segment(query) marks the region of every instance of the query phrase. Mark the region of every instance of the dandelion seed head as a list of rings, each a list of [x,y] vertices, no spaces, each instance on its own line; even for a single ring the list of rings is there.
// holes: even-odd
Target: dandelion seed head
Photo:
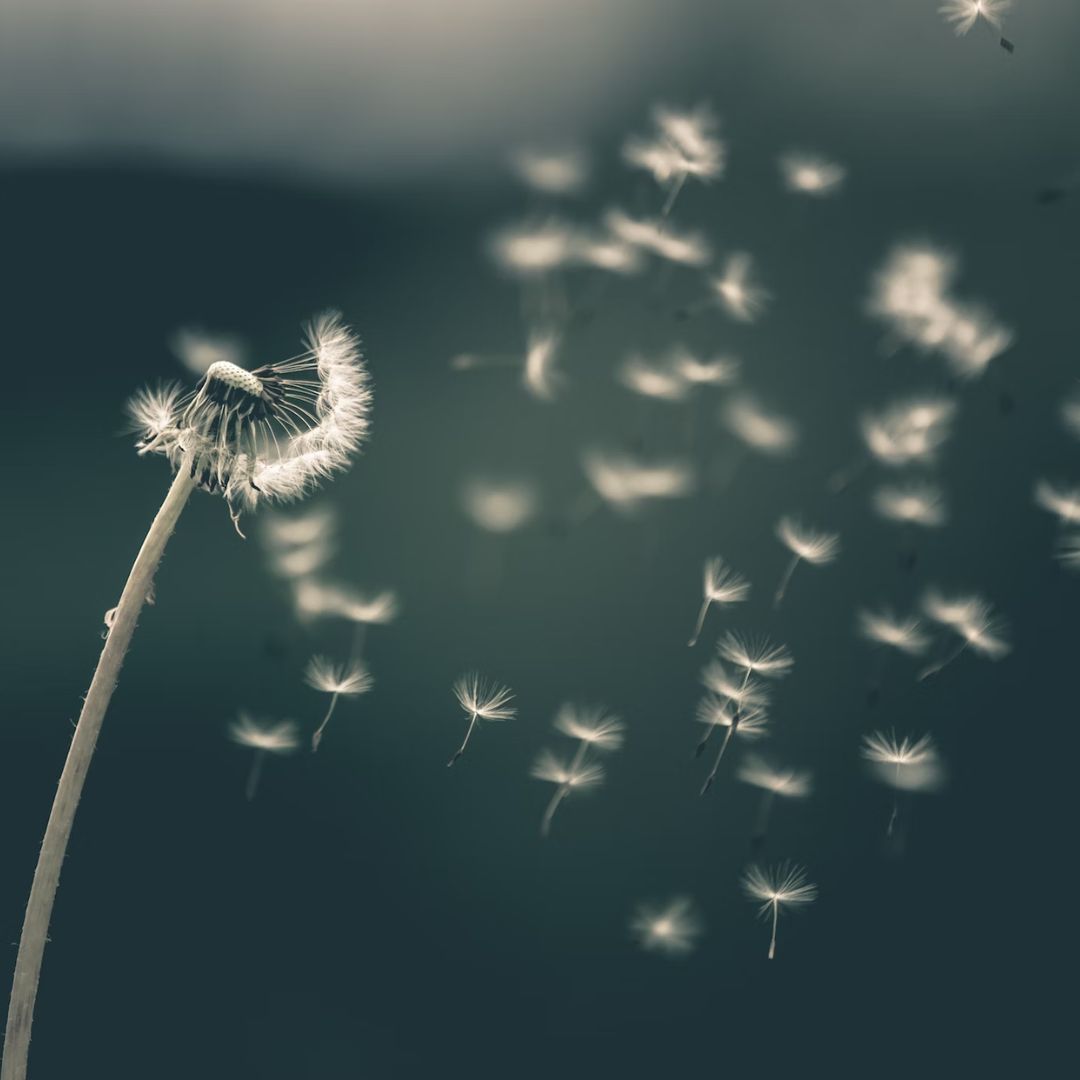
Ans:
[[[846,168],[819,155],[800,152],[792,152],[782,156],[779,160],[779,166],[785,187],[791,192],[821,197],[837,193],[845,180],[847,173]]]
[[[671,955],[682,955],[691,952],[704,929],[690,898],[677,897],[661,905],[642,903],[636,908],[630,922],[631,932],[645,950],[662,952]]]
[[[783,516],[776,525],[776,535],[787,548],[801,560],[814,565],[824,565],[836,559],[840,552],[840,534],[814,530],[791,516]]]
[[[797,864],[787,862],[772,867],[750,866],[742,877],[742,888],[747,897],[761,903],[760,916],[771,917],[773,905],[794,908],[804,907],[816,900],[818,893],[816,885],[809,883],[806,870]]]
[[[356,661],[338,663],[318,654],[311,658],[305,670],[304,676],[306,684],[320,692],[343,696],[357,696],[367,692],[373,687],[374,679],[363,663]]]
[[[454,683],[453,692],[463,710],[470,716],[475,715],[485,720],[504,721],[513,718],[516,714],[516,707],[510,704],[513,699],[513,692],[508,688],[484,679],[477,673],[473,672],[463,676]]]
[[[565,703],[557,711],[554,721],[556,729],[571,738],[583,742],[600,751],[615,751],[623,745],[625,734],[625,724],[622,719],[608,712],[603,706],[587,706]]]
[[[922,629],[922,623],[915,617],[902,617],[887,609],[872,611],[863,609],[857,613],[857,625],[862,636],[873,642],[891,647],[910,655],[922,654],[930,644],[930,638]]]
[[[778,678],[787,675],[794,665],[794,659],[785,645],[774,645],[767,637],[752,637],[733,631],[728,631],[717,644],[717,650],[721,658],[744,670],[767,677]]]
[[[749,253],[737,252],[730,255],[725,262],[721,276],[710,278],[710,283],[722,307],[731,318],[748,323],[754,322],[763,312],[771,299],[771,293],[755,282],[753,275],[753,260]]]
[[[247,370],[230,361],[214,361],[192,392],[171,400],[158,395],[156,405],[169,404],[173,411],[166,424],[163,411],[152,412],[145,394],[131,405],[132,418],[157,422],[140,426],[139,454],[158,453],[167,457],[174,469],[185,468],[201,489],[223,493],[234,512],[253,509],[262,501],[286,502],[305,496],[322,481],[347,467],[369,431],[371,394],[367,372],[360,355],[357,339],[335,313],[318,317],[307,329],[307,351],[292,359]]]
[[[754,450],[769,455],[777,456],[786,454],[793,450],[798,440],[798,430],[792,422],[776,414],[767,413],[752,397],[742,396],[725,403],[721,413],[721,420],[730,432],[744,444]]]
[[[496,533],[510,533],[522,528],[535,517],[539,506],[539,498],[533,485],[517,481],[502,481],[486,479],[474,479],[466,485],[464,493],[464,504],[467,514],[474,523],[485,530]]]
[[[604,771],[601,765],[593,763],[573,763],[562,759],[550,750],[542,750],[529,771],[532,777],[539,780],[560,785],[573,790],[585,790],[601,784],[604,778]]]
[[[879,780],[889,786],[903,791],[930,791],[941,786],[944,781],[944,770],[932,738],[928,734],[918,738],[908,737],[898,738],[894,732],[879,732],[864,735],[860,752]]]
[[[300,743],[298,726],[294,722],[287,720],[278,722],[258,719],[241,710],[237,720],[229,725],[228,732],[230,739],[239,744],[255,749],[278,754],[286,754],[296,749]]]
[[[738,778],[744,782],[782,797],[801,798],[808,796],[812,790],[812,774],[808,771],[777,767],[757,755],[749,755],[737,771]]]
[[[873,505],[878,514],[885,519],[897,522],[915,524],[926,527],[937,527],[945,524],[947,517],[944,496],[940,488],[933,484],[921,482],[910,482],[903,485],[881,486],[873,495]]]

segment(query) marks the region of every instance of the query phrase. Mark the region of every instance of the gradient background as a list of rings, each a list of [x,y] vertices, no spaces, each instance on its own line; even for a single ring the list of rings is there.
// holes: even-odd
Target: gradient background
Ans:
[[[263,359],[292,355],[303,319],[337,305],[362,334],[376,386],[375,433],[361,463],[323,493],[342,515],[340,577],[400,592],[404,614],[367,637],[375,691],[340,708],[319,754],[270,760],[254,805],[241,796],[249,755],[223,737],[238,706],[314,724],[325,702],[300,682],[309,654],[347,648],[344,626],[300,630],[254,539],[240,541],[217,498],[193,496],[162,566],[98,746],[62,879],[37,1007],[32,1077],[184,1078],[525,1077],[743,1075],[1043,1074],[1061,1058],[1069,986],[1077,581],[1052,560],[1056,524],[1031,504],[1038,476],[1077,480],[1076,445],[1059,426],[1059,401],[1075,386],[1080,240],[1077,199],[1040,207],[1033,195],[1077,165],[1079,9],[1067,2],[1017,4],[1010,60],[980,27],[958,41],[924,2],[416,5],[414,25],[371,5],[313,4],[309,36],[295,38],[291,5],[169,5],[157,24],[113,1],[76,12],[51,2],[6,5],[0,29],[4,98],[21,103],[0,121],[5,262],[4,467],[0,939],[14,952],[36,852],[75,716],[101,645],[99,632],[168,480],[163,462],[137,459],[123,431],[122,401],[141,383],[182,375],[166,344],[183,323],[242,334]],[[705,228],[719,250],[748,247],[777,300],[761,324],[742,328],[713,313],[684,324],[671,313],[701,291],[692,274],[609,287],[567,340],[568,391],[555,407],[531,401],[510,374],[450,372],[455,352],[512,352],[523,340],[515,289],[487,265],[483,237],[530,206],[502,165],[510,147],[551,135],[587,139],[599,166],[575,220],[615,202],[645,210],[658,195],[618,166],[618,145],[656,100],[714,103],[731,146],[727,177],[681,196],[676,220]],[[461,483],[479,472],[533,477],[553,514],[581,492],[580,448],[641,440],[643,406],[610,378],[627,348],[659,349],[675,341],[741,356],[745,383],[802,427],[801,451],[787,462],[748,461],[727,490],[659,506],[632,522],[603,513],[569,533],[539,524],[496,548],[460,512]],[[857,451],[856,412],[900,392],[947,385],[940,360],[882,356],[881,331],[861,314],[870,274],[896,239],[928,237],[963,255],[959,295],[984,299],[1019,338],[982,381],[967,387],[940,474],[953,510],[948,528],[920,538],[915,570],[903,571],[899,533],[871,516],[866,482],[832,497],[824,480]],[[697,673],[722,622],[711,614],[701,646],[687,650],[703,558],[718,551],[753,580],[757,594],[727,622],[789,643],[797,666],[776,693],[773,752],[816,773],[813,799],[778,807],[766,854],[806,862],[821,899],[781,925],[778,961],[765,961],[768,932],[738,891],[757,794],[728,775],[699,801]],[[903,662],[890,663],[879,705],[866,706],[872,652],[852,633],[855,607],[886,602],[907,610],[929,583],[984,592],[1012,622],[1014,653],[999,665],[966,658],[922,686]],[[526,775],[562,700],[604,701],[627,719],[630,737],[598,793],[565,803],[545,844],[536,828],[549,791]],[[951,773],[947,790],[913,801],[902,858],[882,848],[890,797],[859,766],[860,734],[890,726],[936,735]],[[635,902],[678,893],[695,896],[708,928],[696,953],[674,961],[637,951],[626,927]],[[520,718],[481,730],[456,770],[443,768],[464,727],[449,685],[473,665],[515,688]],[[785,561],[772,524],[787,511],[843,533],[844,555],[826,570],[800,569],[779,615],[767,603]],[[834,200],[802,201],[780,192],[773,159],[792,145],[819,148],[850,167],[848,187]],[[685,415],[659,407],[653,449],[682,449]],[[498,587],[477,588],[475,567],[500,559]]]

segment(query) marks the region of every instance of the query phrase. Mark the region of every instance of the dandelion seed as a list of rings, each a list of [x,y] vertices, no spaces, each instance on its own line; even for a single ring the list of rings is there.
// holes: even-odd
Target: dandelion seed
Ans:
[[[995,29],[1000,30],[1002,15],[1011,7],[1011,0],[946,0],[938,10],[947,22],[951,23],[957,36],[966,35],[980,19]]]
[[[779,158],[779,165],[783,181],[787,189],[793,193],[804,194],[820,197],[837,193],[845,180],[847,171],[844,167],[821,156],[799,152],[791,152]]]
[[[702,386],[726,386],[736,381],[739,369],[739,360],[720,356],[710,360],[700,359],[681,346],[676,346],[669,355],[670,362],[674,370],[683,381],[691,387]]]
[[[1037,505],[1056,516],[1061,524],[1075,525],[1080,524],[1080,487],[1071,488],[1055,485],[1045,480],[1039,480],[1035,489],[1035,501]]]
[[[711,769],[698,793],[702,796],[706,795],[716,780],[721,764],[731,741],[735,736],[752,741],[767,735],[767,716],[763,709],[756,706],[750,706],[709,694],[702,698],[697,707],[695,718],[698,722],[707,725],[709,734],[720,728],[724,728],[724,736]],[[704,747],[707,738],[699,745],[698,756]]]
[[[888,609],[873,611],[862,609],[857,614],[857,623],[860,634],[868,640],[913,656],[923,653],[930,644],[930,637],[923,632],[921,622],[915,617],[900,617]]]
[[[211,335],[197,329],[185,327],[175,331],[169,342],[170,349],[185,367],[196,376],[203,376],[214,363],[223,362],[239,367],[244,365],[245,351],[241,342],[233,336]]]
[[[710,692],[727,700],[743,710],[756,709],[763,710],[769,700],[769,691],[767,686],[752,679],[752,671],[746,670],[741,678],[731,676],[718,659],[706,664],[701,673],[701,681]]]
[[[917,677],[920,681],[939,672],[967,650],[990,660],[998,660],[1008,654],[1011,648],[1005,636],[1007,627],[1004,619],[994,614],[991,605],[979,596],[947,598],[935,590],[929,590],[923,600],[923,608],[928,617],[941,624],[958,636],[959,641],[955,648],[944,657],[921,670]]]
[[[861,432],[868,451],[879,464],[890,467],[932,464],[951,433],[951,425],[956,413],[955,403],[945,397],[923,396],[895,402],[880,413],[865,413],[860,419]]]
[[[767,455],[776,456],[788,454],[798,442],[798,430],[792,422],[776,414],[767,412],[750,396],[742,396],[725,403],[720,418],[727,428],[738,440],[751,449]]]
[[[334,554],[334,547],[330,543],[317,542],[271,553],[270,560],[270,569],[277,576],[289,579],[308,578],[322,568]]]
[[[304,620],[325,617],[339,617],[355,623],[369,625],[388,623],[396,617],[399,611],[397,596],[392,590],[370,593],[355,591],[340,585],[327,585],[307,578],[293,583],[293,599],[298,616]]]
[[[552,819],[557,808],[566,797],[573,792],[588,790],[603,782],[604,769],[596,763],[566,762],[550,751],[544,749],[537,758],[531,770],[531,775],[536,779],[558,785],[555,793],[548,805],[543,816],[541,826],[541,835],[548,836]]]
[[[699,638],[709,607],[714,604],[725,605],[745,601],[751,589],[750,583],[741,575],[727,566],[720,556],[708,558],[704,564],[703,601],[688,646],[693,647]]]
[[[474,479],[466,485],[464,493],[465,510],[472,521],[481,528],[491,532],[503,534],[516,531],[528,524],[536,515],[539,505],[539,499],[534,486],[523,482]]]
[[[640,250],[635,246],[622,239],[605,234],[594,235],[581,232],[575,239],[575,260],[580,264],[600,270],[627,276],[639,273],[645,267],[645,260]]]
[[[561,338],[554,330],[532,330],[529,335],[522,378],[524,387],[533,397],[546,402],[554,401],[562,387],[565,378],[556,368]]]
[[[232,741],[255,750],[251,768],[245,787],[245,796],[250,802],[255,796],[266,754],[289,754],[299,746],[299,732],[296,724],[287,720],[278,722],[258,720],[242,710],[237,720],[229,725],[228,734]]]
[[[898,792],[934,791],[944,783],[944,770],[932,738],[928,735],[898,739],[894,732],[875,732],[863,737],[861,752],[877,779]],[[892,837],[899,814],[899,795],[894,798],[886,834]]]
[[[469,718],[469,722],[463,743],[447,764],[452,767],[464,753],[479,720],[494,721],[506,721],[516,716],[516,707],[511,705],[513,694],[509,688],[486,681],[477,673],[469,673],[456,681],[452,689],[461,707]]]
[[[569,226],[555,218],[544,222],[525,222],[503,228],[492,236],[489,245],[490,254],[499,269],[512,277],[533,278],[545,276],[566,266],[572,261],[574,252],[574,236]]]
[[[576,148],[551,149],[521,148],[512,155],[511,164],[513,171],[524,184],[535,192],[545,195],[562,196],[578,194],[587,184],[589,172],[589,162],[584,152]]]
[[[708,263],[712,256],[711,248],[701,233],[694,232],[678,233],[665,221],[643,218],[634,218],[620,210],[614,209],[607,212],[604,218],[605,226],[617,239],[665,260],[679,264],[699,267]]]
[[[630,923],[631,930],[641,946],[648,951],[657,951],[673,955],[683,955],[692,951],[703,930],[702,924],[690,899],[679,896],[662,905],[643,903],[636,908]]]
[[[873,495],[873,505],[879,515],[886,519],[906,524],[915,524],[925,527],[938,527],[945,524],[947,517],[944,496],[940,488],[930,483],[910,482],[903,485],[882,486]]]
[[[583,454],[582,467],[587,479],[599,497],[621,513],[633,513],[647,500],[684,497],[693,490],[693,473],[689,466],[681,462],[648,462],[620,453],[591,450]]]
[[[750,254],[736,251],[727,258],[721,276],[710,279],[710,283],[722,307],[731,318],[744,322],[752,323],[761,315],[772,298],[771,293],[756,282],[753,275],[753,260]]]
[[[275,548],[290,548],[318,544],[329,543],[336,528],[337,520],[335,512],[327,507],[320,507],[300,514],[288,516],[280,513],[267,513],[262,519],[262,538],[268,546]]]
[[[16,960],[4,1053],[5,1076],[25,1076],[39,976],[56,890],[79,799],[103,722],[140,614],[151,595],[154,575],[183,509],[195,487],[223,493],[235,525],[241,512],[263,502],[292,500],[308,493],[317,483],[346,468],[368,432],[371,392],[355,338],[336,316],[325,316],[315,321],[308,333],[308,351],[295,359],[264,365],[250,372],[225,360],[213,363],[191,393],[172,387],[135,394],[129,412],[139,434],[138,452],[163,454],[174,471],[173,481],[144,539],[111,618],[109,630],[71,742],[39,854]]]
[[[763,842],[767,834],[772,808],[776,798],[805,798],[812,792],[812,774],[808,771],[777,767],[757,755],[749,755],[737,772],[738,779],[763,791],[751,842],[757,845]]]
[[[1071,533],[1061,538],[1059,542],[1056,557],[1067,570],[1074,571],[1080,571],[1080,533]]]
[[[817,886],[808,882],[805,869],[795,864],[785,862],[778,866],[764,868],[752,865],[745,873],[741,882],[744,892],[749,899],[760,902],[759,916],[763,919],[771,919],[772,933],[768,955],[769,960],[775,958],[778,919],[781,908],[799,909],[812,903],[817,897]]]
[[[753,637],[742,635],[736,632],[727,632],[717,645],[717,651],[722,658],[747,672],[770,678],[779,678],[789,674],[794,664],[794,660],[786,646],[772,644],[767,637]]]
[[[556,714],[554,725],[558,731],[582,743],[585,747],[607,752],[619,749],[623,744],[625,733],[625,724],[620,718],[610,713],[604,707],[584,706],[567,703],[561,706]]]
[[[689,393],[690,386],[672,363],[666,359],[654,364],[637,354],[631,354],[616,371],[616,378],[622,385],[636,394],[656,400],[668,402],[680,402],[685,400]]]
[[[840,534],[815,531],[790,516],[783,516],[777,524],[776,535],[793,555],[779,583],[774,599],[774,607],[779,608],[794,572],[800,562],[806,562],[812,565],[824,565],[834,560],[840,553]]]
[[[353,697],[368,692],[373,684],[373,678],[365,666],[358,661],[338,664],[322,656],[315,656],[310,661],[305,672],[305,682],[314,689],[330,695],[330,702],[326,713],[312,737],[311,744],[312,753],[317,751],[325,730],[340,697]]]

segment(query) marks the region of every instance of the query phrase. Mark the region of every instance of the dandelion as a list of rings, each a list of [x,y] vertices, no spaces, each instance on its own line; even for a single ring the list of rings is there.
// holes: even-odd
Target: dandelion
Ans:
[[[783,516],[777,524],[776,535],[793,555],[779,583],[774,599],[774,608],[780,606],[794,571],[800,562],[806,562],[812,565],[824,565],[834,560],[840,552],[840,539],[839,534],[813,530],[789,516]]]
[[[463,743],[447,764],[452,767],[464,753],[478,721],[482,719],[488,721],[506,721],[516,716],[516,707],[511,705],[513,694],[509,688],[485,681],[478,673],[469,673],[456,681],[452,689],[461,707],[470,718]]]
[[[315,656],[310,661],[305,672],[305,682],[314,689],[330,695],[330,702],[326,713],[311,739],[312,752],[317,751],[325,730],[340,697],[353,697],[368,692],[373,684],[373,678],[365,666],[358,661],[338,664],[322,656]]]
[[[308,332],[308,351],[290,360],[267,364],[250,371],[225,361],[212,364],[193,391],[185,393],[175,386],[138,392],[128,404],[140,454],[158,453],[167,458],[175,475],[132,566],[117,607],[110,614],[108,633],[68,752],[37,862],[20,941],[7,1026],[4,1062],[5,1077],[25,1076],[34,1004],[52,907],[77,805],[101,727],[141,610],[151,595],[153,578],[167,543],[192,492],[197,488],[223,494],[235,524],[241,511],[266,502],[286,502],[306,495],[321,481],[346,468],[368,432],[371,400],[368,378],[354,336],[334,314],[317,319]]]
[[[702,630],[708,610],[712,604],[725,605],[745,601],[751,589],[750,583],[741,575],[727,566],[720,556],[708,558],[704,564],[703,601],[688,646],[692,647],[696,644]]]
[[[873,495],[873,505],[879,515],[887,520],[926,527],[938,527],[946,523],[947,515],[943,493],[939,487],[931,483],[910,482],[902,485],[889,485],[881,487]]]
[[[785,188],[794,193],[821,197],[837,193],[846,178],[847,171],[843,166],[818,155],[799,152],[792,152],[782,156],[778,161]]]
[[[922,669],[917,676],[919,681],[937,673],[968,650],[990,660],[1002,659],[1011,649],[1005,636],[1007,628],[1004,619],[994,614],[989,603],[978,595],[952,598],[944,596],[935,590],[929,590],[923,600],[923,609],[928,617],[944,626],[960,638],[956,647],[941,659]]]
[[[808,882],[805,869],[795,864],[785,862],[781,865],[767,868],[752,865],[745,873],[741,882],[744,892],[749,899],[760,902],[759,916],[763,919],[771,919],[772,933],[768,955],[769,960],[775,958],[778,919],[781,908],[799,909],[813,902],[817,897],[817,886]]]
[[[474,479],[467,484],[464,491],[464,505],[467,514],[476,525],[490,532],[503,534],[516,531],[524,526],[535,517],[539,504],[537,492],[532,485],[523,482]]]
[[[300,745],[297,725],[291,721],[271,722],[262,722],[242,711],[237,721],[229,725],[228,734],[232,741],[255,750],[251,768],[245,788],[245,796],[250,802],[255,796],[265,757],[268,753],[285,755],[292,752]]]
[[[894,732],[875,732],[863,737],[861,753],[877,778],[898,793],[905,792],[932,791],[940,787],[944,780],[944,772],[936,747],[928,734],[915,739],[907,736],[899,740]],[[892,837],[899,814],[899,793],[894,799],[886,834]]]
[[[691,952],[704,929],[690,898],[677,897],[662,905],[643,903],[636,908],[630,923],[631,930],[644,950],[662,952],[671,955],[682,955]]]
[[[589,164],[585,153],[576,147],[558,149],[521,148],[511,156],[511,166],[514,173],[528,187],[541,195],[564,196],[578,194],[588,182]]]
[[[652,219],[632,217],[621,210],[614,209],[607,212],[604,218],[605,225],[612,235],[619,240],[665,260],[683,265],[699,267],[708,263],[712,256],[711,248],[703,235],[697,232],[678,233],[666,222]]]
[[[235,366],[244,366],[245,350],[239,339],[231,336],[211,335],[194,328],[185,327],[177,330],[170,339],[169,346],[176,357],[190,372],[199,377],[203,376],[214,363],[221,362],[229,363]]]
[[[759,317],[771,300],[771,294],[754,280],[752,256],[745,252],[734,252],[726,259],[721,276],[710,278],[710,283],[720,304],[729,316],[738,321],[752,323]]]
[[[1056,517],[1062,525],[1080,525],[1080,487],[1067,487],[1053,484],[1045,480],[1040,480],[1036,485],[1034,497],[1036,504]]]
[[[714,783],[726,751],[732,739],[737,736],[751,741],[766,736],[767,716],[763,709],[734,704],[729,700],[711,694],[705,696],[698,704],[695,720],[708,726],[709,733],[718,728],[725,728],[725,734],[712,767],[698,794],[705,796]],[[699,754],[704,745],[699,744]]]
[[[693,473],[689,466],[679,461],[649,462],[620,453],[592,450],[583,454],[582,467],[587,479],[600,499],[620,512],[633,513],[646,501],[682,497],[693,491],[694,480]]]
[[[763,791],[752,839],[755,845],[762,843],[767,833],[772,807],[777,797],[798,799],[808,797],[812,790],[812,774],[804,770],[778,768],[757,755],[749,755],[737,773],[738,779]]]

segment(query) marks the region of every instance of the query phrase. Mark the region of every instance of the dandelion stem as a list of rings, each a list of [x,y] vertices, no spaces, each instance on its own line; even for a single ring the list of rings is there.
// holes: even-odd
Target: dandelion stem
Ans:
[[[321,741],[325,729],[335,709],[339,697],[339,693],[332,694],[329,707],[322,721],[319,726],[313,734],[311,744],[313,753],[316,752]]]
[[[458,750],[448,762],[447,767],[453,766],[460,757],[464,754],[476,724],[478,716],[477,712],[473,712],[463,742]]]
[[[695,646],[700,636],[710,603],[710,600],[706,597],[702,603],[695,627],[691,637],[688,643],[689,648]]]
[[[772,933],[768,957],[771,961],[775,957],[779,906],[778,902],[775,898],[772,903],[773,910],[772,919]]]
[[[779,583],[774,599],[774,609],[780,607],[793,574],[800,560],[800,555],[795,555],[788,565]]]
[[[256,748],[253,757],[252,763],[245,787],[245,796],[248,801],[252,801],[256,794],[261,775],[266,753],[262,748]]]
[[[546,809],[541,822],[541,835],[545,837],[549,835],[551,823],[554,815],[562,800],[570,793],[571,783],[562,783],[557,789]],[[588,748],[588,742],[582,739],[568,769],[568,775],[572,777],[584,762]]]
[[[688,173],[682,172],[672,186],[662,208],[660,215],[661,219],[666,219],[669,215],[686,181]]]
[[[142,608],[152,588],[154,574],[177,521],[195,485],[183,461],[147,533],[127,579],[92,680],[66,758],[41,847],[26,910],[15,968],[0,1077],[4,1080],[25,1080],[33,1015],[41,967],[56,890],[78,803],[102,724]]]
[[[968,642],[965,638],[959,645],[941,660],[931,664],[921,670],[917,676],[917,681],[922,681],[931,676],[937,673],[960,656],[968,646]]]
[[[734,721],[728,728],[712,768],[700,792],[702,796],[708,792],[715,780],[721,762],[737,725]]]

